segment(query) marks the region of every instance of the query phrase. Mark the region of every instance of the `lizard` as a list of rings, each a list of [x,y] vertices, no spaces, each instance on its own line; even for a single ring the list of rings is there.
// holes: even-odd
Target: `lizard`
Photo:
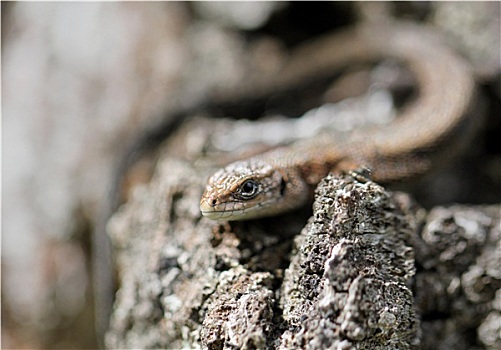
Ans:
[[[277,148],[250,158],[232,163],[214,173],[209,179],[200,202],[201,214],[209,219],[234,221],[273,216],[302,207],[312,200],[314,188],[328,173],[340,173],[353,170],[368,169],[373,180],[383,183],[390,183],[415,177],[429,171],[464,145],[479,123],[472,109],[476,98],[475,83],[468,64],[440,42],[425,28],[402,22],[390,21],[384,24],[363,24],[351,29],[325,37],[302,49],[284,69],[282,76],[291,81],[305,73],[310,74],[316,70],[334,70],[354,62],[369,62],[391,57],[403,61],[415,76],[417,83],[418,97],[401,111],[395,121],[384,127],[356,131],[347,137],[315,137]]]
[[[257,156],[231,164],[216,172],[209,180],[200,203],[201,214],[209,219],[244,220],[276,215],[305,205],[311,200],[314,187],[327,173],[351,169],[361,166],[371,169],[373,180],[389,182],[426,172],[449,150],[455,150],[474,130],[475,121],[470,112],[475,100],[475,83],[467,63],[433,38],[433,34],[415,24],[394,21],[379,25],[359,25],[303,45],[293,52],[289,63],[276,75],[264,78],[249,89],[234,91],[224,98],[210,96],[164,116],[160,121],[146,128],[129,144],[116,166],[106,201],[93,233],[93,263],[96,312],[96,326],[98,337],[102,341],[113,303],[113,276],[111,244],[106,233],[106,223],[123,201],[122,187],[127,172],[145,152],[154,148],[175,131],[182,122],[198,113],[214,116],[224,115],[234,118],[258,118],[263,112],[270,97],[278,93],[295,96],[319,81],[328,81],[353,62],[373,62],[388,57],[394,57],[405,61],[417,78],[420,97],[391,125],[383,129],[368,130],[338,141],[327,138],[316,138],[277,148]]]

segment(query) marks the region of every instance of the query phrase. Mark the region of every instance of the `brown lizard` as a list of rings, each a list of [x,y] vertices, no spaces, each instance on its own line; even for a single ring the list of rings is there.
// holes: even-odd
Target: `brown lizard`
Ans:
[[[305,76],[314,75],[318,72],[335,70],[354,62],[373,62],[386,57],[391,57],[403,61],[416,77],[419,96],[414,102],[405,108],[394,122],[383,128],[373,128],[353,133],[350,137],[341,139],[321,137],[300,141],[291,145],[281,147],[245,160],[233,163],[216,172],[209,180],[200,203],[201,214],[211,219],[244,220],[275,215],[301,207],[311,200],[314,187],[329,173],[368,168],[374,180],[386,183],[404,179],[427,172],[469,138],[478,123],[471,111],[475,97],[475,84],[468,65],[424,28],[406,23],[391,22],[384,24],[373,24],[361,25],[340,34],[331,35],[308,45],[292,56],[293,60],[285,67],[277,86],[293,84]]]
[[[427,172],[449,150],[456,150],[460,142],[467,140],[476,123],[469,111],[474,101],[474,81],[468,65],[452,52],[435,40],[433,34],[415,25],[389,21],[385,25],[361,25],[349,30],[329,36],[304,46],[292,54],[290,63],[277,75],[266,77],[249,90],[236,91],[226,98],[210,98],[169,114],[157,124],[141,132],[127,149],[117,165],[107,201],[94,233],[94,264],[97,323],[98,334],[101,340],[106,329],[113,299],[113,273],[110,241],[106,234],[106,223],[123,199],[120,190],[127,172],[142,154],[153,148],[172,133],[183,120],[200,112],[237,118],[258,117],[269,98],[278,92],[287,95],[306,90],[312,81],[326,80],[339,70],[347,67],[353,62],[374,62],[390,56],[404,61],[417,78],[420,97],[392,124],[383,129],[372,129],[350,135],[349,139],[340,140],[323,138],[303,140],[289,146],[281,147],[255,157],[228,165],[210,178],[200,204],[203,215],[212,219],[240,220],[274,215],[303,206],[310,201],[313,188],[327,173],[362,167],[371,168],[373,180],[388,182]]]

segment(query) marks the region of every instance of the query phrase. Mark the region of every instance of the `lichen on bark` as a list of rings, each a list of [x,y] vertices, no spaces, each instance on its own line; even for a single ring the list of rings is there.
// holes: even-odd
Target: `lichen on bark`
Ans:
[[[152,182],[137,187],[128,201],[109,223],[109,232],[113,242],[120,283],[110,327],[106,339],[108,348],[302,349],[441,349],[498,348],[500,311],[495,306],[499,301],[501,279],[499,255],[500,229],[499,206],[484,207],[464,206],[437,207],[428,212],[420,207],[406,193],[389,191],[359,174],[329,175],[318,185],[313,207],[279,217],[245,222],[214,222],[202,217],[198,209],[198,203],[206,177],[213,170],[215,162],[195,156],[202,151],[187,148],[183,152],[183,136],[177,135],[164,146]],[[212,133],[211,123],[200,119],[181,131],[195,133],[200,139],[199,146],[204,147],[203,139]]]

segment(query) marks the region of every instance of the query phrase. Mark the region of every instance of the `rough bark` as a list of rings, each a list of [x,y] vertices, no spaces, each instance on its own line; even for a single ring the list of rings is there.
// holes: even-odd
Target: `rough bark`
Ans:
[[[152,182],[135,188],[131,197],[108,225],[115,248],[120,283],[111,324],[106,340],[108,348],[128,348],[293,349],[404,349],[408,348],[437,349],[499,348],[501,280],[500,241],[500,207],[464,206],[438,207],[428,212],[416,205],[408,194],[391,192],[357,174],[325,178],[318,187],[312,213],[308,209],[280,217],[241,223],[216,223],[200,216],[198,203],[205,179],[218,160],[198,156],[219,122],[200,119],[185,128],[163,148]],[[193,148],[193,134],[198,138],[198,146]]]

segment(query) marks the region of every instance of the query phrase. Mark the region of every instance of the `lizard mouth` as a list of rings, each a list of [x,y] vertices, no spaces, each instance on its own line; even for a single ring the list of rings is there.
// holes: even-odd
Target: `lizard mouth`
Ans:
[[[200,210],[203,216],[209,219],[214,220],[224,220],[233,221],[246,220],[254,218],[260,215],[256,215],[256,211],[252,207],[239,209],[231,208],[231,209],[226,207],[221,209],[210,204],[205,201],[200,201]]]
[[[201,201],[200,204],[200,210],[203,216],[209,218],[207,219],[216,220],[223,220],[232,216],[236,213],[241,212],[243,211],[241,210],[226,210],[228,209],[219,210],[214,206],[210,204],[206,201]]]
[[[234,215],[233,212],[223,211],[210,210],[210,211],[205,210],[201,210],[202,215],[207,218],[213,220],[224,220]]]

